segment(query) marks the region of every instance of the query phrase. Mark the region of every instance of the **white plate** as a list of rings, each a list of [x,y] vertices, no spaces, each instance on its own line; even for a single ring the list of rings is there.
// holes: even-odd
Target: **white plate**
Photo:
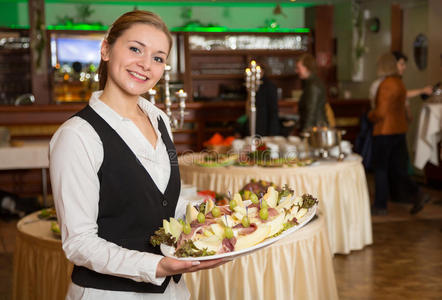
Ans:
[[[273,238],[267,239],[256,245],[242,250],[208,256],[196,257],[187,257],[179,258],[174,255],[175,247],[170,246],[163,244],[160,245],[160,248],[163,255],[180,260],[195,261],[200,261],[216,259],[223,258],[227,260],[231,260],[238,257],[248,254],[270,245],[277,241],[298,230],[308,223],[316,214],[317,204],[308,210],[308,211],[302,218],[300,223],[288,229],[280,234],[280,235]]]

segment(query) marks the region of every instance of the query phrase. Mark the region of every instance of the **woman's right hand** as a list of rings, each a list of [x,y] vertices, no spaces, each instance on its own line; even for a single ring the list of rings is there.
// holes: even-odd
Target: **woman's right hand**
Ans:
[[[158,277],[164,277],[172,275],[193,272],[205,269],[209,269],[214,268],[227,262],[229,260],[219,259],[200,261],[183,261],[168,257],[163,257],[160,261],[157,268],[156,275]]]

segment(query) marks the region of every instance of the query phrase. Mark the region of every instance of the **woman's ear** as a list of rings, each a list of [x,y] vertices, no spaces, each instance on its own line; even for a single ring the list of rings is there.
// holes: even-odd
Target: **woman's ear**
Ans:
[[[103,61],[107,61],[109,60],[110,52],[110,47],[108,41],[105,39],[104,39],[101,46],[101,58]]]

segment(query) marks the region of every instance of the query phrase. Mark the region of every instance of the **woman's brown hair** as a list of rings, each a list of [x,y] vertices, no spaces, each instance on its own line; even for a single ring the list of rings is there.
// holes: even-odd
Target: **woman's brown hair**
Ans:
[[[309,53],[304,53],[299,57],[298,61],[302,63],[303,67],[304,65],[310,73],[316,74],[316,61],[313,55]]]
[[[396,75],[398,74],[397,63],[396,59],[394,55],[390,53],[385,53],[378,58],[377,63],[377,73],[378,77]]]
[[[111,48],[117,39],[128,29],[135,24],[144,24],[152,26],[157,29],[165,33],[169,42],[169,53],[172,46],[172,37],[166,25],[162,19],[157,15],[151,12],[147,11],[138,10],[134,10],[126,13],[122,15],[111,25],[105,38],[110,48]],[[98,70],[99,80],[99,89],[103,90],[107,82],[107,78],[108,62],[101,59]]]

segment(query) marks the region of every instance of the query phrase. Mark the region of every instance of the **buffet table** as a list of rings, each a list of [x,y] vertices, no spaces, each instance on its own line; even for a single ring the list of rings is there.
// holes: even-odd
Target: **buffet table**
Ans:
[[[6,147],[0,147],[0,170],[29,169],[41,169],[42,174],[43,206],[46,206],[47,198],[47,173],[46,169],[49,168],[49,141],[26,141],[23,145],[15,147],[10,146]]]
[[[52,222],[38,219],[38,211],[21,219],[16,226],[18,230],[14,255],[13,277],[12,300],[57,300],[64,299],[69,285],[72,266],[67,260],[61,246],[61,240],[55,237],[50,229],[51,223]]]
[[[442,120],[442,103],[426,103],[423,107],[420,114],[417,134],[415,146],[415,157],[414,164],[418,169],[423,169],[428,161],[438,166],[438,152],[439,154],[438,144],[441,140]]]
[[[214,300],[237,299],[247,300],[282,299],[325,299],[329,300],[338,299],[337,291],[332,261],[324,219],[321,215],[312,221],[304,227],[274,244],[251,254],[232,261],[214,269],[185,274],[186,283],[191,293],[191,299],[209,299]]]
[[[331,253],[329,247],[324,218],[319,216],[299,230],[274,244],[268,247],[230,262],[215,269],[186,274],[185,279],[193,299],[338,299]],[[66,259],[61,247],[61,241],[53,235],[50,229],[50,221],[38,220],[38,211],[23,218],[17,225],[18,230],[16,248],[14,255],[13,286],[13,300],[55,300],[64,299],[70,280],[72,265]]]
[[[346,254],[353,250],[358,250],[372,243],[372,233],[369,194],[364,169],[359,156],[352,155],[342,162],[332,161],[326,161],[303,167],[284,167],[276,168],[254,167],[202,167],[192,163],[200,158],[201,153],[183,155],[179,159],[181,178],[184,183],[193,185],[202,190],[213,190],[220,193],[237,192],[247,183],[253,179],[270,181],[279,186],[287,185],[295,190],[296,195],[308,193],[319,199],[319,209],[325,216],[332,253],[341,253]]]

